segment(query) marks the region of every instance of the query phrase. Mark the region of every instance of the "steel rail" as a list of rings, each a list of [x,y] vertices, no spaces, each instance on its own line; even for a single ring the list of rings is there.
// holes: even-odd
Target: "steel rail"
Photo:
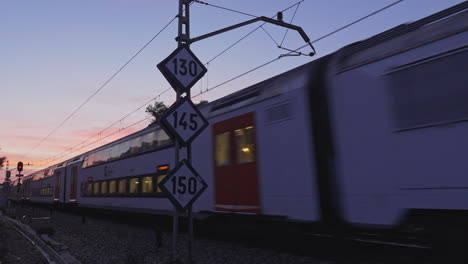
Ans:
[[[0,219],[5,222],[12,224],[16,231],[29,241],[29,242],[39,250],[49,264],[67,264],[68,262],[64,260],[58,252],[44,242],[40,237],[33,233],[14,221],[0,214]]]

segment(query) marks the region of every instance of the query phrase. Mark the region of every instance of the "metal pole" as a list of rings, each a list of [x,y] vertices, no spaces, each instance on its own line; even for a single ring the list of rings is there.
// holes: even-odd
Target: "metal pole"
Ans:
[[[186,44],[189,48],[190,44],[190,2],[193,0],[179,0],[179,34],[178,39],[179,45]],[[187,262],[190,264],[192,263],[192,256],[193,234],[193,227],[192,208],[192,204],[188,208],[188,221],[189,229],[188,252],[188,258]],[[186,153],[187,159],[189,164],[192,164],[191,146],[189,143],[186,148]],[[190,89],[186,93],[186,98],[190,99],[191,96]]]
[[[178,26],[178,35],[177,39],[178,43],[178,46],[188,42],[189,36],[189,5],[192,0],[179,0]],[[177,236],[178,230],[178,208],[174,205],[173,227],[172,248],[171,257],[173,261],[175,261]],[[176,140],[175,145],[175,165],[179,164],[180,156],[180,148],[181,148],[180,144]],[[179,101],[181,98],[181,93],[179,89],[177,89],[176,96],[176,101]]]

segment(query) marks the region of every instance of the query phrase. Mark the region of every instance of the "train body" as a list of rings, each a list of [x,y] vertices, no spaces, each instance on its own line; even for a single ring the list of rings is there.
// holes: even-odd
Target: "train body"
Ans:
[[[468,148],[468,85],[468,31],[466,2],[410,24],[403,25],[343,48],[334,53],[200,107],[210,124],[193,143],[193,166],[209,185],[193,206],[194,214],[213,214],[223,212],[266,215],[294,221],[307,222],[337,221],[346,223],[385,226],[399,226],[415,212],[444,211],[468,212],[468,163],[466,159]],[[155,125],[64,162],[25,177],[22,187],[22,197],[32,202],[73,204],[84,207],[166,214],[172,214],[173,206],[157,185],[174,166],[174,145],[166,133]]]

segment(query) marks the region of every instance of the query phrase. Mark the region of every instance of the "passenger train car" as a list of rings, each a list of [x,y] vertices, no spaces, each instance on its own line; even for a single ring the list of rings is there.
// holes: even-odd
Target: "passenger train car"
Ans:
[[[193,205],[195,214],[227,212],[267,215],[293,221],[343,223],[354,225],[399,226],[410,221],[425,221],[431,217],[451,212],[467,215],[468,209],[468,103],[468,51],[468,10],[466,2],[415,22],[399,26],[363,41],[352,44],[334,53],[200,107],[210,125],[193,143],[193,166],[208,184],[208,188]],[[86,207],[165,214],[172,214],[173,206],[157,185],[174,166],[174,144],[165,132],[156,125],[25,177],[22,192],[23,198],[32,202],[73,204]]]

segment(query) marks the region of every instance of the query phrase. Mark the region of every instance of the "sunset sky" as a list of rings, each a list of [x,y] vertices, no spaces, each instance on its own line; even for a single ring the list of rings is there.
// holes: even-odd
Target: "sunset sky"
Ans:
[[[147,126],[150,120],[143,120],[147,115],[144,110],[147,102],[167,88],[168,83],[155,66],[176,48],[177,19],[164,31],[92,99],[41,144],[39,143],[56,128],[175,16],[178,9],[178,0],[100,0],[65,1],[59,0],[0,0],[0,79],[1,103],[0,156],[7,156],[11,169],[21,159],[26,165],[26,173],[57,163],[94,148]],[[374,16],[314,44],[318,54],[314,57],[298,56],[287,57],[197,97],[194,101],[205,100],[211,101],[325,55],[353,42],[361,40],[400,24],[413,21],[464,1],[461,0],[406,0]],[[391,3],[396,0],[305,0],[299,6],[292,23],[302,27],[312,40],[318,38]],[[279,49],[266,33],[260,29],[208,65],[208,74],[191,89],[194,95],[277,57],[287,52]],[[191,6],[191,38],[252,18],[248,16],[193,2]],[[276,12],[299,2],[299,0],[239,0],[233,1],[205,0],[209,3],[255,15],[274,16]],[[191,49],[204,64],[260,24],[258,23],[193,44]],[[304,44],[298,33],[289,31],[282,46],[294,49]],[[269,24],[263,27],[276,41],[281,42],[286,30]],[[175,93],[171,90],[158,98],[169,105],[174,101]],[[96,133],[114,123],[113,127],[100,134],[101,139],[114,132],[113,136],[83,148],[87,144],[100,138]],[[292,8],[284,13],[284,20],[289,23],[296,9]],[[5,168],[0,171],[0,182],[4,182]],[[120,130],[138,121],[142,122],[125,130]],[[138,111],[125,118],[121,118],[140,107]],[[309,48],[303,48],[303,52],[310,52]]]

